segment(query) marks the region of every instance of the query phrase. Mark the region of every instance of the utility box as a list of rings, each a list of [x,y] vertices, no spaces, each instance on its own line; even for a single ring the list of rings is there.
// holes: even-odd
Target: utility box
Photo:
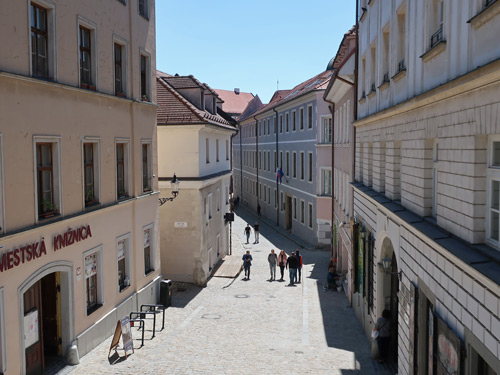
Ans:
[[[164,306],[166,308],[170,306],[171,306],[172,298],[172,281],[170,280],[162,280],[160,283],[160,304]]]

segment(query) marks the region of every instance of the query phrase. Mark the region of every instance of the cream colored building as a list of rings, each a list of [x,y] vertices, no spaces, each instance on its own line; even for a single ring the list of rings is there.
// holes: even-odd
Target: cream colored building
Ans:
[[[179,194],[174,200],[161,207],[161,260],[163,276],[173,280],[194,283],[204,287],[217,262],[229,252],[230,241],[229,224],[225,224],[224,215],[230,210],[231,156],[230,144],[232,135],[236,132],[233,120],[220,109],[222,100],[208,85],[201,83],[192,76],[174,77],[159,72],[157,80],[158,104],[157,122],[158,126],[159,183],[162,197],[171,197],[170,182],[175,173],[180,182]]]
[[[158,186],[153,177],[156,172],[156,91],[152,74],[155,70],[155,0],[62,2],[54,0],[8,1],[0,2],[0,105],[0,243],[3,247],[0,251],[0,374],[39,374],[55,360],[62,360],[73,343],[82,357],[112,334],[118,320],[137,310],[139,304],[156,302],[160,275],[158,223]]]
[[[390,357],[397,364],[398,374],[456,373],[461,374],[500,374],[500,236],[499,188],[500,184],[500,50],[497,39],[500,32],[500,2],[471,0],[379,1],[360,0],[358,118],[356,122],[356,168],[354,190],[354,214],[361,227],[355,249],[356,277],[353,304],[359,308],[361,319],[368,335],[384,308],[391,310],[392,344]]]

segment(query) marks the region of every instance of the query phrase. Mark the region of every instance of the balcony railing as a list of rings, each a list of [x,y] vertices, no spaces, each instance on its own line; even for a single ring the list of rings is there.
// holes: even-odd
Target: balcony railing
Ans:
[[[431,46],[429,47],[433,48],[436,45],[441,41],[443,40],[443,25],[440,25],[439,29],[431,36]]]
[[[405,59],[403,58],[398,64],[398,73],[402,71],[406,70]]]

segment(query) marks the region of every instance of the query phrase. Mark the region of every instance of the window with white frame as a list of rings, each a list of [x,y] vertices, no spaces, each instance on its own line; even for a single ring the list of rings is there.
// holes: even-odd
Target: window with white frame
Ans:
[[[301,200],[300,203],[300,212],[301,212],[300,217],[300,221],[303,225],[305,222],[305,204],[304,200]]]
[[[308,129],[312,129],[313,125],[313,109],[312,105],[309,105],[307,108],[307,121]]]
[[[296,110],[292,111],[292,131],[296,131],[296,111],[294,111]]]
[[[406,69],[405,57],[406,29],[406,8],[403,8],[397,15],[397,24],[398,30],[397,37],[398,41],[397,46],[397,55],[396,53],[397,59],[397,67],[396,72],[400,72]]]
[[[297,217],[297,198],[295,197],[293,197],[293,217],[296,221]]]
[[[487,179],[488,183],[487,187],[488,199],[488,207],[486,220],[487,224],[487,236],[490,241],[492,241],[498,249],[500,244],[500,239],[499,235],[500,231],[500,135],[490,136],[488,144],[488,154],[489,158],[488,162]]]
[[[332,192],[332,171],[328,169],[322,169],[321,172],[321,184],[322,188],[321,190],[321,194],[327,196],[331,196]]]
[[[37,189],[37,212],[39,220],[51,217],[60,213],[61,199],[61,176],[60,157],[61,153],[60,148],[60,138],[44,137],[39,137],[34,137],[35,171],[35,178]]]
[[[216,139],[216,162],[219,162],[219,139]]]
[[[129,232],[128,234],[118,237],[116,245],[117,247],[117,265],[118,271],[117,275],[118,277],[118,291],[121,292],[130,285],[130,280],[131,276],[130,267],[131,258],[130,251],[130,242],[131,236]]]
[[[308,153],[308,181],[311,182],[313,181],[313,155],[312,153]]]
[[[96,33],[97,25],[80,17],[79,20],[79,52],[80,74],[80,87],[87,89],[94,90],[96,89],[97,66]]]
[[[117,200],[125,199],[130,196],[130,185],[129,180],[130,176],[129,165],[129,144],[128,140],[117,140],[116,143],[116,192]]]
[[[84,253],[84,261],[85,283],[84,285],[85,289],[87,315],[89,315],[98,309],[103,304],[102,281],[103,280],[102,273],[102,246],[97,247]]]
[[[387,27],[383,30],[382,41],[383,46],[382,52],[383,50],[382,63],[382,69],[381,74],[383,74],[382,81],[380,84],[387,83],[391,82],[390,81],[389,73],[390,51],[390,29],[391,28]]]
[[[83,173],[84,187],[83,191],[84,195],[84,202],[86,207],[99,203],[100,191],[100,172],[99,165],[100,167],[99,159],[100,161],[99,152],[99,140],[97,139],[85,138],[83,142]]]
[[[115,37],[114,40],[114,89],[115,95],[122,97],[126,96],[126,91],[127,56],[127,42],[121,38]]]
[[[292,168],[293,174],[292,172],[292,177],[295,178],[297,177],[297,153],[295,152],[293,152],[292,161]]]
[[[270,121],[271,120],[267,119],[267,133],[269,136],[270,132]]]
[[[285,173],[288,178],[289,176],[289,170],[290,168],[289,169],[290,162],[289,164],[290,159],[289,157],[289,153],[287,150],[286,155],[286,173]]]
[[[207,197],[207,206],[208,210],[207,212],[208,216],[208,220],[210,220],[212,217],[212,203],[213,205],[212,197],[212,193],[209,193]]]
[[[206,163],[210,163],[210,156],[209,143],[209,139],[207,138],[205,139],[206,143],[205,141],[206,151]]]
[[[138,11],[140,15],[149,20],[149,0],[138,0]]]
[[[153,227],[153,223],[143,228],[143,239],[144,261],[144,274],[147,275],[154,271],[154,259],[155,261],[153,233],[154,235]]]
[[[140,51],[140,90],[141,100],[146,102],[150,102],[152,98],[150,94],[151,90],[151,84],[150,80],[151,74],[151,58],[150,54],[144,51]]]
[[[152,163],[152,145],[151,141],[143,141],[142,144],[142,190],[144,193],[151,192],[153,187],[152,182],[153,182]]]
[[[4,293],[4,289],[0,287],[0,373],[4,373],[7,371],[6,354],[6,345],[5,324],[5,308]]]
[[[225,204],[228,205],[229,203],[230,196],[229,185],[226,185],[225,188]]]
[[[285,122],[286,126],[285,128],[287,133],[288,131],[289,133],[289,113],[287,112],[285,116],[286,120]]]
[[[218,213],[220,210],[220,201],[221,195],[220,197],[221,192],[220,194],[220,190],[221,189],[217,188],[216,195],[216,209]]]
[[[331,116],[329,117],[323,117],[322,120],[322,127],[321,132],[322,136],[321,139],[322,143],[332,143],[332,120]]]
[[[304,110],[305,109],[301,108],[299,110],[299,126],[300,130],[303,130],[304,128]]]
[[[46,79],[55,79],[55,30],[54,26],[55,22],[55,8],[52,3],[45,1],[31,1],[29,9],[30,13],[30,32],[31,36],[30,40],[31,54],[31,76]]]
[[[304,180],[305,170],[305,157],[304,152],[301,152],[300,155],[300,179],[303,180]]]
[[[313,228],[313,205],[310,203],[308,203],[308,226],[309,228]]]

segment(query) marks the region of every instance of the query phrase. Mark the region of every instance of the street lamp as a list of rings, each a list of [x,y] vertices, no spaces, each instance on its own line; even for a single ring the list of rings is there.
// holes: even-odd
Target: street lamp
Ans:
[[[168,201],[172,201],[176,198],[179,193],[179,186],[180,182],[177,178],[175,172],[174,175],[171,181],[170,181],[172,192],[173,197],[163,198],[159,198],[159,205],[161,206],[167,202]]]
[[[399,280],[401,280],[402,272],[403,271],[396,272],[392,272],[392,259],[387,256],[385,256],[378,264],[386,274],[395,275],[397,275]]]

